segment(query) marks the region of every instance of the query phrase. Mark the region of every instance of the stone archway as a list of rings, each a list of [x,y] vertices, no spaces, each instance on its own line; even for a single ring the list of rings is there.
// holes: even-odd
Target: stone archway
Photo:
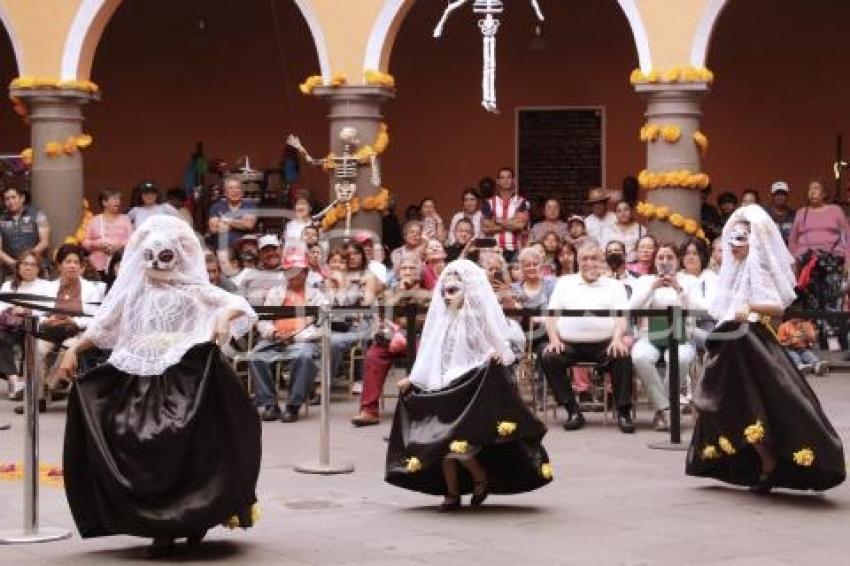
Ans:
[[[95,51],[107,24],[123,0],[82,0],[79,8],[67,36],[61,64],[61,80],[67,80],[89,78]],[[319,18],[309,0],[293,0],[303,16],[310,30],[315,46],[321,72],[324,77],[331,77],[328,47]]]
[[[11,19],[7,13],[3,4],[0,4],[0,25],[5,31],[9,39],[14,55],[16,67],[19,73],[22,66],[23,56],[20,44],[11,21]]]

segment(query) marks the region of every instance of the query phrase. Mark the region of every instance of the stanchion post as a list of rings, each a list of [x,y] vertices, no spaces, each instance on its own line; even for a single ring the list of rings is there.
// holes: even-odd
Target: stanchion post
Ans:
[[[679,383],[679,354],[678,349],[680,340],[684,340],[683,331],[683,317],[682,308],[678,306],[672,306],[667,308],[668,330],[668,361],[667,366],[669,389],[670,419],[670,441],[666,442],[650,443],[649,448],[657,449],[683,451],[688,449],[682,444],[681,435],[680,381]]]
[[[23,523],[21,532],[0,532],[0,544],[22,544],[54,541],[70,537],[70,531],[66,529],[40,527],[38,499],[39,437],[38,417],[39,413],[39,390],[42,384],[41,369],[36,353],[37,344],[35,334],[37,330],[37,316],[28,316],[25,321],[25,333],[24,353],[27,373],[24,390],[24,418],[26,422],[24,438],[23,489],[24,498],[23,505]]]
[[[296,471],[303,473],[330,475],[335,474],[350,473],[354,471],[354,466],[350,463],[345,463],[335,466],[330,463],[330,419],[331,373],[331,334],[332,330],[331,319],[332,315],[330,307],[322,306],[320,313],[322,333],[320,342],[321,346],[320,372],[321,394],[319,448],[319,459],[318,464],[308,464],[295,466]]]

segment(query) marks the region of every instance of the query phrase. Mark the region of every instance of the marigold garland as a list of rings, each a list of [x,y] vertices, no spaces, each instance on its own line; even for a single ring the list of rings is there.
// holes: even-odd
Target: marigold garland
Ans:
[[[89,93],[96,93],[100,90],[98,85],[91,81],[87,80],[59,80],[40,77],[23,76],[13,79],[10,83],[9,88],[25,90],[47,88],[57,89],[76,90]]]
[[[641,69],[634,69],[630,75],[630,81],[632,85],[645,84],[655,84],[660,83],[673,84],[700,83],[711,84],[714,80],[714,76],[713,72],[703,66],[699,68],[691,66],[685,67],[674,67],[664,71],[652,70],[648,73],[644,73]]]
[[[70,136],[63,141],[50,141],[46,142],[43,149],[44,153],[50,157],[57,157],[63,154],[68,155],[74,155],[77,151],[90,147],[93,142],[93,137],[89,133],[76,136]],[[22,153],[22,158],[26,160]],[[31,160],[31,152],[30,154],[30,162]]]
[[[803,467],[809,467],[813,465],[815,459],[815,455],[813,451],[809,448],[803,448],[798,451],[793,453],[793,459],[796,464]]]
[[[696,131],[693,135],[693,139],[698,148],[703,156],[707,154],[709,143],[707,136],[700,131]]]
[[[664,187],[678,187],[696,189],[703,189],[709,186],[710,182],[710,177],[704,173],[694,173],[688,170],[676,170],[660,172],[651,172],[647,170],[642,170],[638,176],[638,181],[641,188],[648,190],[652,190]]]
[[[363,198],[362,205],[359,197],[354,196],[350,202],[352,215],[362,209],[364,211],[375,211],[382,212],[388,209],[389,203],[389,192],[386,188],[383,188],[375,195]],[[322,221],[322,229],[326,231],[331,229],[337,223],[341,220],[345,219],[347,212],[345,204],[339,204],[326,214]]]
[[[33,159],[33,151],[31,147],[28,147],[21,151],[20,156],[23,162],[27,166],[31,166]]]
[[[679,213],[672,213],[669,207],[663,205],[659,206],[646,202],[639,202],[635,207],[636,212],[650,220],[655,219],[668,222],[675,227],[681,229],[686,233],[701,239],[707,242],[708,241],[698,221],[694,219],[685,217]]]
[[[392,75],[373,69],[369,69],[364,72],[364,80],[367,85],[377,86],[381,86],[389,88],[395,88],[396,84],[395,79]]]
[[[647,124],[641,128],[639,137],[642,142],[653,142],[660,138],[669,143],[675,143],[681,138],[681,129],[675,125],[662,125]]]
[[[375,140],[372,145],[363,145],[355,152],[354,157],[359,161],[364,163],[381,154],[385,151],[388,146],[390,141],[387,123],[381,122],[378,126],[378,132]],[[324,159],[322,166],[326,171],[333,171],[335,168],[336,153],[331,152]]]

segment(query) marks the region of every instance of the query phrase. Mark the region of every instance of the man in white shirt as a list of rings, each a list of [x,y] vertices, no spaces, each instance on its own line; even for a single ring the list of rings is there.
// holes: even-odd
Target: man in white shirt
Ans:
[[[606,363],[611,372],[614,396],[618,411],[618,425],[623,433],[634,433],[634,425],[631,418],[632,398],[632,362],[623,339],[626,329],[626,319],[622,317],[607,317],[586,316],[574,317],[547,318],[545,322],[549,341],[542,350],[540,358],[543,371],[558,403],[566,408],[569,416],[564,426],[565,431],[581,429],[585,423],[571,385],[569,368],[577,362]],[[616,280],[602,276],[602,250],[596,240],[588,239],[577,250],[579,273],[560,277],[548,304],[548,309],[624,310],[629,306],[624,286]]]
[[[607,230],[617,222],[615,214],[608,210],[609,195],[606,189],[597,186],[589,191],[586,203],[591,206],[591,213],[585,219],[585,227],[587,235],[597,241],[600,245],[604,247],[606,243],[605,238]]]

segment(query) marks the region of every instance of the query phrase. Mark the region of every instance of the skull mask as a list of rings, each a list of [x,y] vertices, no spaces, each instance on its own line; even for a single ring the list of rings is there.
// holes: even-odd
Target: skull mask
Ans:
[[[458,311],[462,308],[465,299],[465,295],[463,283],[459,276],[455,274],[449,274],[444,279],[441,290],[442,298],[445,303],[446,307],[449,311]]]
[[[174,243],[158,236],[153,236],[147,241],[143,250],[143,258],[142,265],[150,276],[161,278],[166,278],[176,268],[178,261]]]

